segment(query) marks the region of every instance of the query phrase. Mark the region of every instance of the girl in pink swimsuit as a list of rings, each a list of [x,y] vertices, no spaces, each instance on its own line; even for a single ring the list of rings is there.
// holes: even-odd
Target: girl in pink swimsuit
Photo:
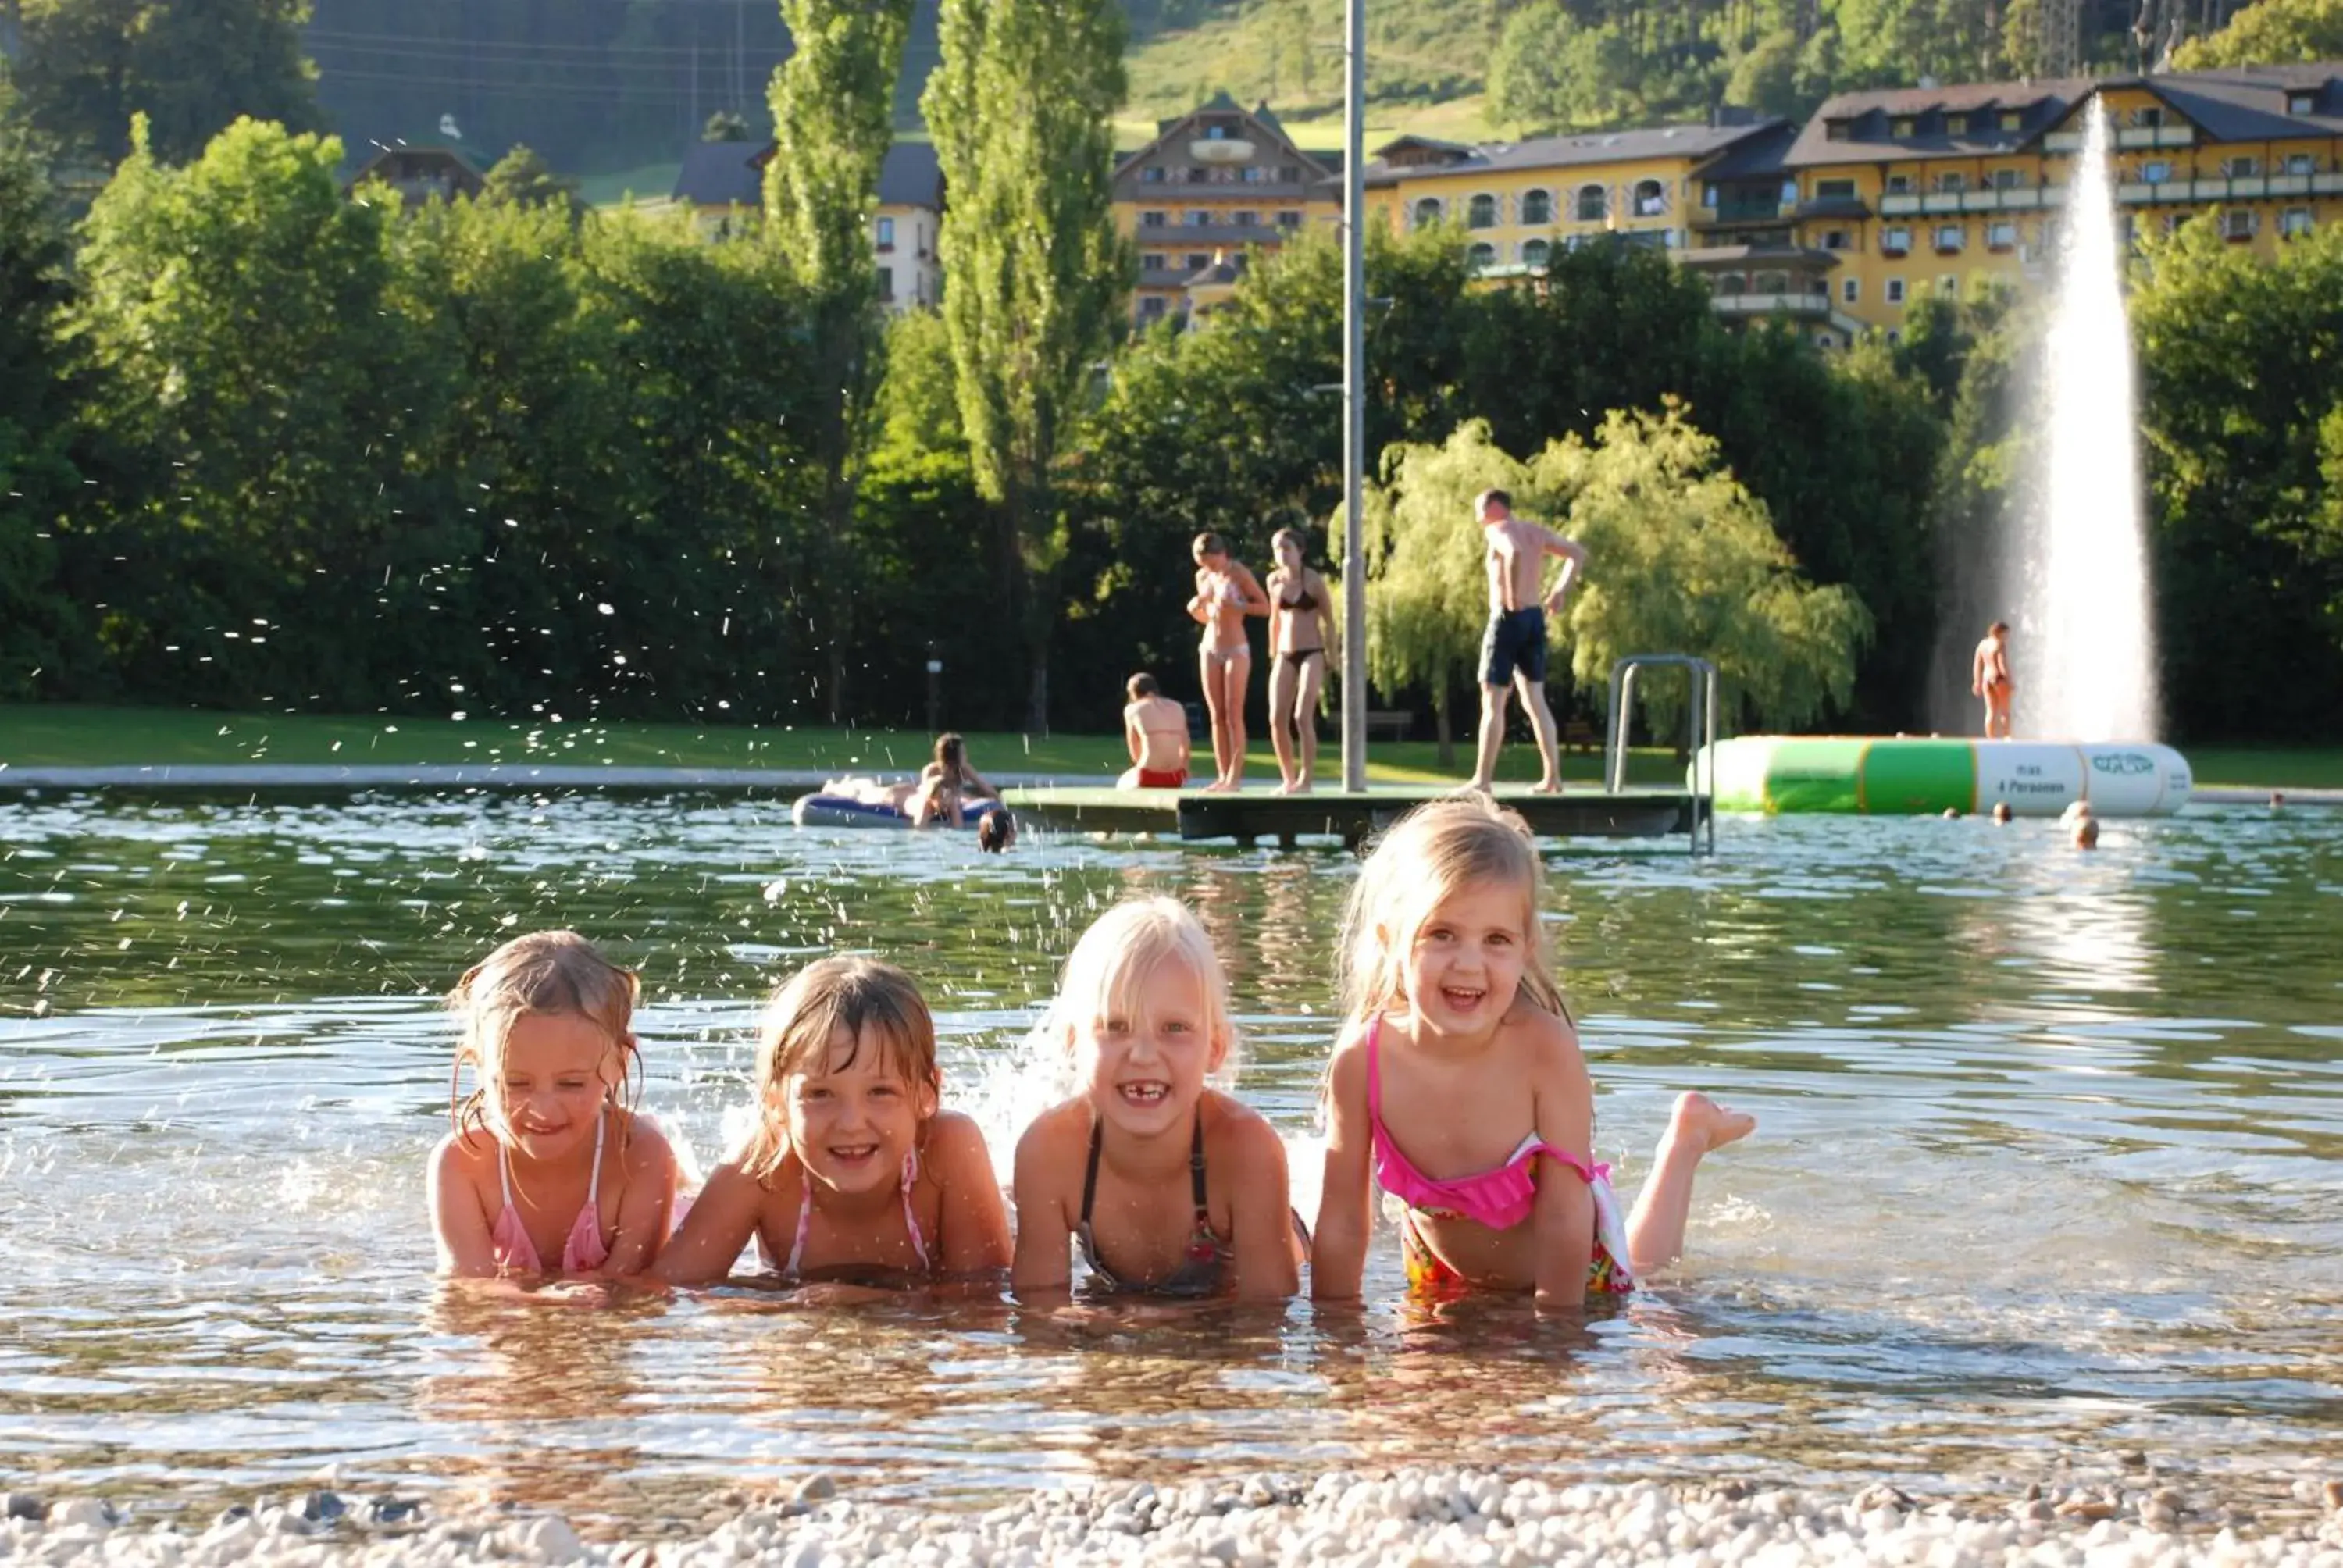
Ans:
[[[1229,1066],[1236,1044],[1222,971],[1209,938],[1192,913],[1173,899],[1128,900],[1104,914],[1076,943],[1041,1037],[1045,1050],[1065,1054],[1077,1092],[1041,1114],[1020,1138],[1013,1182],[1019,1224],[1011,1283],[1028,1303],[1070,1290],[1072,1252],[1081,1252],[1087,1291],[1170,1296],[1291,1297],[1306,1242],[1291,1211],[1283,1142],[1266,1121],[1208,1081]]]
[[[474,1091],[450,1105],[454,1129],[433,1155],[429,1181],[441,1271],[457,1275],[627,1274],[647,1267],[666,1233],[678,1184],[678,1161],[663,1135],[623,1099],[640,1070],[630,1024],[638,981],[573,931],[526,935],[502,946],[462,978],[449,1001],[464,1022],[456,1070],[472,1070]]]
[[[1360,1293],[1371,1223],[1372,1187],[1396,1205],[1408,1282],[1417,1291],[1534,1291],[1541,1303],[1577,1306],[1587,1294],[1622,1292],[1681,1253],[1695,1171],[1706,1151],[1748,1133],[1755,1121],[1694,1093],[1680,1097],[1633,1214],[1622,1219],[1604,1166],[1592,1161],[1592,1086],[1544,949],[1542,862],[1521,819],[1475,794],[1425,804],[1393,827],[1362,870],[1346,917],[1341,967],[1349,1018],[1327,1073],[1329,1134],[1312,1267],[1313,1295],[1342,1300]]]
[[[659,1260],[656,1274],[675,1284],[705,1284],[727,1278],[752,1237],[789,1283],[824,1280],[896,1284],[950,1275],[999,1274],[1011,1261],[1007,1210],[983,1138],[972,1119],[939,1107],[941,1086],[931,1014],[910,976],[892,965],[864,958],[830,958],[807,966],[780,988],[766,1012],[756,1072],[758,1122],[744,1149],[714,1171]]]

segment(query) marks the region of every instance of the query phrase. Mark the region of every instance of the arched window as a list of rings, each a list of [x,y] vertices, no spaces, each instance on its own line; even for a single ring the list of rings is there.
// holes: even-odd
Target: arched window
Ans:
[[[1550,249],[1548,241],[1541,238],[1525,241],[1522,247],[1522,261],[1531,267],[1544,267],[1549,261]]]
[[[1735,273],[1725,273],[1717,277],[1715,286],[1715,293],[1721,296],[1737,296],[1748,292],[1746,276]]]
[[[1644,179],[1634,186],[1633,199],[1633,211],[1637,217],[1662,216],[1667,209],[1665,186],[1657,179]]]
[[[1598,184],[1589,184],[1580,187],[1574,196],[1574,217],[1579,222],[1601,222],[1607,216],[1607,198],[1605,188]]]
[[[1496,259],[1495,247],[1489,243],[1480,242],[1470,246],[1467,253],[1468,267],[1474,272],[1483,271],[1494,266]]]
[[[1493,195],[1483,193],[1473,196],[1469,200],[1467,224],[1469,228],[1483,229],[1498,226],[1498,199]]]
[[[1521,223],[1526,226],[1544,226],[1553,223],[1553,205],[1551,194],[1544,189],[1535,189],[1524,193],[1521,200]]]
[[[1443,213],[1440,198],[1428,196],[1417,201],[1414,206],[1414,225],[1418,227],[1425,227],[1437,225],[1443,220]]]

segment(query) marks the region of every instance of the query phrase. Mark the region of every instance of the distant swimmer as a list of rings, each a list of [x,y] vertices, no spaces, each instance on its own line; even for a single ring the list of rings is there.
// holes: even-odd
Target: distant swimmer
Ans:
[[[1512,515],[1508,493],[1492,488],[1476,498],[1476,511],[1484,535],[1490,608],[1481,668],[1483,697],[1477,762],[1472,788],[1490,790],[1503,739],[1510,693],[1518,689],[1540,749],[1543,769],[1538,791],[1557,794],[1562,789],[1555,724],[1544,693],[1548,617],[1560,614],[1569,590],[1584,575],[1588,554],[1583,546],[1540,525]],[[1541,592],[1544,561],[1548,555],[1561,558],[1564,564],[1551,593]]]
[[[2015,688],[2009,667],[2007,644],[2010,628],[2006,621],[1996,620],[1989,628],[1986,638],[1976,646],[1973,658],[1972,692],[1985,702],[1985,739],[2010,739],[2012,702]]]
[[[1187,781],[1192,755],[1187,713],[1181,704],[1161,695],[1155,678],[1144,672],[1133,675],[1127,683],[1127,705],[1123,711],[1126,748],[1134,766],[1121,773],[1116,784],[1119,789],[1181,789]]]

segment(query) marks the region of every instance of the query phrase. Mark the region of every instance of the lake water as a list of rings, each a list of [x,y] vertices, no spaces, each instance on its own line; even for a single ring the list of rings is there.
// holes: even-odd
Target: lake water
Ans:
[[[1363,1310],[1104,1311],[1051,1318],[998,1303],[812,1312],[749,1291],[599,1307],[489,1302],[434,1287],[422,1167],[447,1119],[451,1029],[435,999],[470,961],[514,930],[575,924],[645,973],[646,1103],[711,1159],[749,1077],[756,1008],[777,976],[808,953],[874,950],[918,974],[940,1013],[950,1088],[1003,1148],[1038,1093],[1021,1040],[1080,926],[1124,893],[1172,891],[1199,909],[1229,961],[1250,1057],[1241,1091],[1293,1137],[1309,1211],[1311,1107],[1329,1031],[1332,932],[1355,863],[1341,853],[1029,839],[1004,861],[957,837],[797,832],[772,806],[693,801],[462,799],[216,805],[56,799],[0,804],[0,1220],[9,1242],[0,1327],[0,1483],[213,1500],[291,1485],[330,1466],[343,1485],[440,1485],[642,1521],[698,1513],[707,1491],[827,1469],[860,1494],[970,1503],[1037,1484],[1475,1460],[1552,1476],[1891,1477],[1917,1489],[2021,1483],[2064,1452],[2140,1448],[2184,1473],[2343,1462],[2343,818],[2236,812],[2111,827],[2096,856],[2066,850],[2051,824],[1827,819],[1726,822],[1713,861],[1667,848],[1553,851],[1553,929],[1598,1085],[1598,1145],[1632,1191],[1675,1089],[1700,1086],[1759,1114],[1760,1131],[1704,1168],[1685,1268],[1621,1309],[1557,1322],[1509,1301],[1433,1311],[1403,1302],[1393,1235],[1380,1231]]]

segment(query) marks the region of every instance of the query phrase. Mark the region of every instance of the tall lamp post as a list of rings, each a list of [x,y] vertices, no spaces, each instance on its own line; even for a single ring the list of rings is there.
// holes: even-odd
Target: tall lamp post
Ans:
[[[1344,280],[1343,287],[1344,635],[1342,709],[1343,789],[1353,793],[1365,789],[1366,646],[1363,510],[1364,362],[1363,229],[1364,0],[1345,0],[1345,150],[1342,222]]]

